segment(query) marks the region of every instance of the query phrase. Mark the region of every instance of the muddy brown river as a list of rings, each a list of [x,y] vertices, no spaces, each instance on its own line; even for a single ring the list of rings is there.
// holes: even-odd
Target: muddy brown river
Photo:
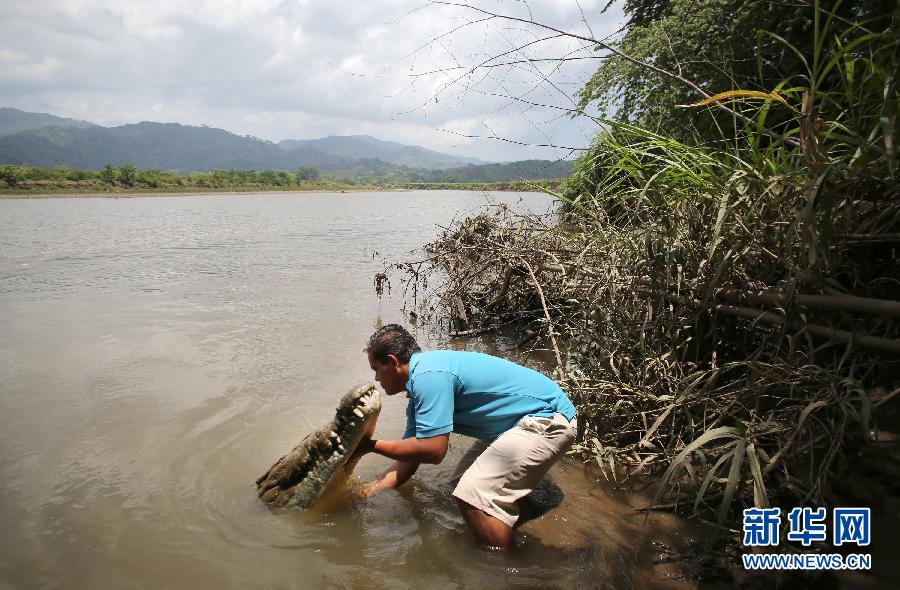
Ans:
[[[617,493],[576,460],[566,459],[552,473],[567,494],[563,506],[521,528],[518,551],[502,556],[479,549],[469,536],[444,483],[469,441],[456,435],[444,464],[422,467],[411,484],[364,502],[348,501],[328,510],[270,512],[256,497],[254,479],[311,430],[329,421],[339,397],[355,383],[373,379],[361,347],[379,322],[404,321],[396,283],[393,297],[375,298],[371,281],[383,262],[407,258],[456,217],[501,200],[517,210],[548,211],[553,203],[543,194],[416,191],[392,193],[292,194],[0,200],[0,588],[691,588],[671,554],[694,539],[687,524],[663,513],[645,518],[633,509],[647,498]],[[385,397],[377,437],[399,437],[403,430],[405,399]],[[505,353],[510,344],[485,338],[449,343],[419,330],[422,345]],[[356,469],[357,482],[372,478],[390,461],[370,454]]]

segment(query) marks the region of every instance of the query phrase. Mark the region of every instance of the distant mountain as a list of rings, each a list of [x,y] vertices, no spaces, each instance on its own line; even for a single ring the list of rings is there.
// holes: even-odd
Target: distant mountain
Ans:
[[[381,183],[400,182],[484,182],[514,180],[526,178],[557,178],[571,174],[571,162],[527,161],[501,164],[485,163],[477,159],[452,156],[416,146],[411,146],[363,135],[326,137],[314,140],[286,140],[277,144],[254,137],[237,135],[217,128],[166,123],[144,122],[113,127],[102,127],[87,122],[12,109],[0,109],[0,129],[19,129],[0,135],[0,164],[28,165],[50,167],[60,165],[75,168],[99,169],[108,164],[118,167],[127,162],[144,169],[155,168],[179,172],[208,171],[214,169],[294,170],[302,166],[315,166],[324,172],[361,182]]]
[[[467,164],[485,164],[485,162],[476,158],[453,156],[417,146],[412,146],[390,141],[381,140],[367,135],[354,135],[350,136],[333,136],[309,140],[285,140],[276,145],[286,150],[292,150],[303,147],[316,149],[324,152],[351,159],[375,159],[395,165],[421,169],[445,169],[457,167]]]
[[[456,182],[499,182],[523,179],[539,179],[560,178],[568,176],[573,172],[574,161],[562,160],[553,161],[541,160],[524,160],[515,162],[477,165],[470,165],[447,170],[441,180]]]
[[[302,166],[316,166],[324,170],[335,170],[351,166],[353,161],[310,148],[301,147],[287,152],[274,144],[257,138],[239,136],[223,130],[209,127],[184,126],[179,124],[143,122],[108,128],[96,126],[84,128],[45,127],[0,137],[0,163],[54,166],[60,161],[67,167],[98,169],[108,163],[114,166],[130,163],[141,168],[158,168],[180,172],[205,171],[216,168],[275,169],[289,170]]]
[[[96,125],[85,121],[60,117],[43,113],[33,113],[11,108],[0,107],[0,136],[15,133],[26,130],[37,129],[50,126],[82,128],[91,127]]]

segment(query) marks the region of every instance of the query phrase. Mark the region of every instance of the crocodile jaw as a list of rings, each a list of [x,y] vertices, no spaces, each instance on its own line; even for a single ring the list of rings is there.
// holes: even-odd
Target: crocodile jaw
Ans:
[[[312,505],[343,467],[343,475],[348,475],[353,466],[348,461],[365,435],[372,435],[381,406],[381,401],[374,384],[368,383],[351,389],[342,399],[334,417],[325,427],[310,434],[289,453],[276,462],[269,471],[257,480],[257,493],[265,503],[275,506],[294,506],[306,508]]]

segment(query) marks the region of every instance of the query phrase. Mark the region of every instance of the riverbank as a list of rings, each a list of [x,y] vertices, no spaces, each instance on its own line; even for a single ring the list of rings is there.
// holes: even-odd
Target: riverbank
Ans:
[[[422,190],[432,191],[445,190],[500,192],[541,192],[558,190],[561,180],[488,183],[430,183],[426,185],[406,184],[384,186],[319,183],[312,183],[289,188],[252,185],[228,187],[186,187],[176,188],[170,187],[157,189],[114,187],[105,190],[101,187],[68,186],[37,183],[28,186],[0,187],[0,199],[80,198],[125,198],[165,196],[220,195],[258,193],[275,194],[310,193],[387,192],[402,192]]]
[[[213,170],[206,172],[174,172],[155,169],[140,169],[127,163],[117,168],[108,165],[101,170],[0,165],[0,198],[56,197],[65,196],[108,197],[201,194],[322,192],[354,192],[412,190],[514,191],[559,191],[562,186],[563,179],[548,179],[489,182],[448,182],[410,183],[397,180],[385,182],[359,182],[333,173],[326,175],[314,168],[300,168],[293,172],[269,170]]]
[[[238,195],[254,193],[279,194],[306,193],[336,193],[359,192],[395,192],[399,189],[390,189],[374,187],[341,186],[337,187],[317,187],[303,188],[299,187],[288,190],[275,188],[270,189],[257,187],[212,188],[208,189],[192,188],[181,190],[164,189],[154,190],[141,189],[100,191],[96,190],[73,191],[61,189],[57,190],[19,190],[11,191],[0,188],[0,199],[33,199],[56,198],[126,198],[149,197],[191,196],[202,195]]]

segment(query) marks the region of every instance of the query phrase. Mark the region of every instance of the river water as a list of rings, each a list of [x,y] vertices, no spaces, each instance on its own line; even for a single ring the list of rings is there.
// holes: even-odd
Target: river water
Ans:
[[[691,541],[684,524],[663,514],[647,520],[634,510],[635,497],[617,494],[576,461],[565,459],[552,473],[567,493],[563,506],[521,528],[519,551],[499,556],[475,547],[443,483],[469,442],[455,436],[444,464],[422,467],[412,483],[365,502],[350,502],[328,511],[269,511],[255,496],[254,479],[309,432],[331,419],[338,398],[354,384],[373,379],[362,346],[379,323],[404,322],[398,293],[380,300],[373,295],[373,277],[386,260],[408,259],[453,219],[491,203],[507,202],[513,210],[548,211],[553,204],[542,194],[417,191],[394,193],[286,194],[0,200],[0,588],[570,588],[689,587],[668,557]],[[376,437],[399,437],[403,430],[405,398],[385,397]],[[446,343],[419,330],[422,345],[498,352],[491,340]],[[382,471],[390,461],[370,454],[356,468],[357,485]]]

